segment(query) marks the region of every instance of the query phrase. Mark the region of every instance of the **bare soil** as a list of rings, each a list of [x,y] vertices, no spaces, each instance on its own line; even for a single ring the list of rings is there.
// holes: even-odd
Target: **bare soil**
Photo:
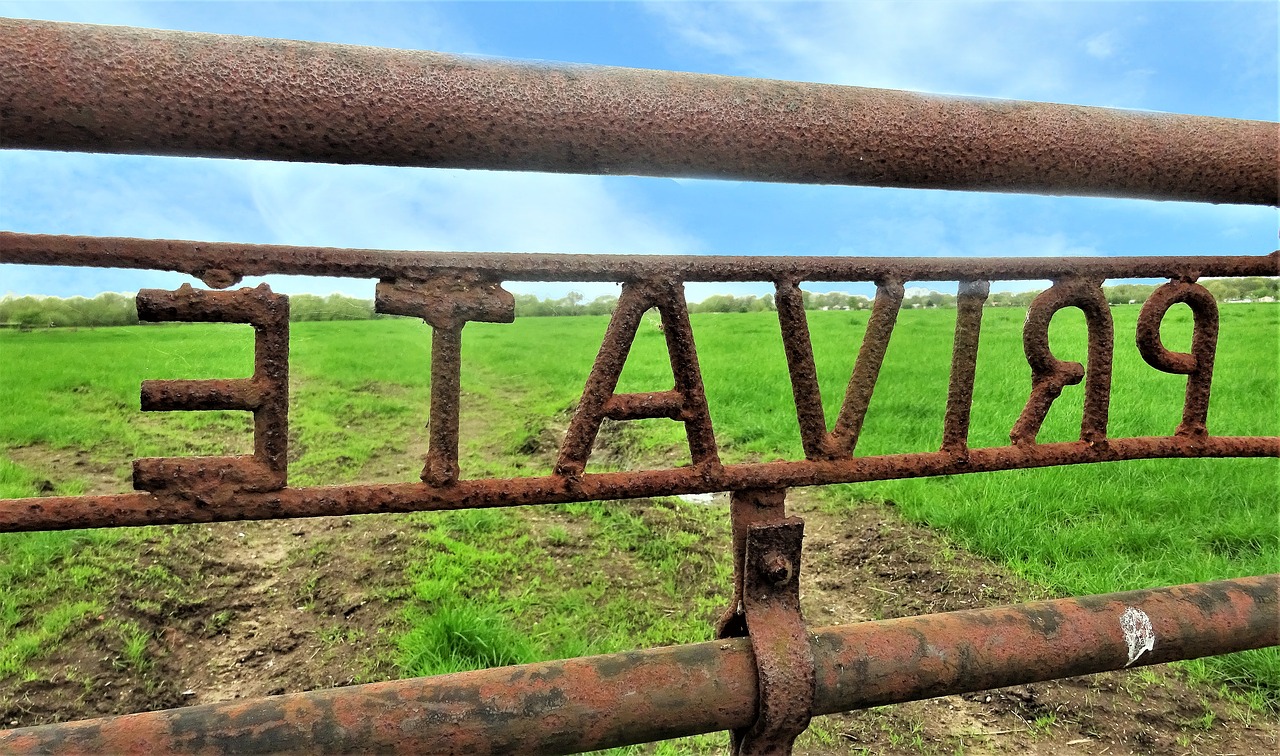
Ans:
[[[405,533],[369,518],[318,518],[305,520],[227,523],[167,528],[143,543],[138,571],[144,578],[110,599],[110,607],[36,665],[41,675],[33,681],[0,683],[0,723],[12,727],[215,702],[366,682],[394,676],[385,654],[398,628],[398,610],[394,601],[395,581],[405,569],[403,550],[396,546]],[[137,670],[124,657],[111,620],[130,619],[153,637],[148,646],[149,669]],[[166,576],[152,582],[144,577],[152,574]]]
[[[0,681],[0,726],[16,727],[353,684],[393,678],[394,638],[403,629],[400,609],[409,542],[418,527],[411,518],[390,515],[155,528],[142,544],[137,572],[146,577],[105,599],[110,609],[81,627],[55,651],[34,664],[34,679]],[[818,718],[796,753],[1274,754],[1280,751],[1280,722],[1230,701],[1211,689],[1189,685],[1176,670],[1149,668],[1024,686]],[[834,513],[811,494],[795,492],[791,508],[807,520],[802,588],[803,608],[810,625],[821,626],[1046,598],[1047,592],[1016,578],[1008,570],[955,547],[938,533],[905,522],[890,506],[866,505]],[[39,450],[20,450],[23,464],[92,479],[95,493],[120,487],[115,471],[94,470],[87,457],[38,459]],[[111,619],[127,618],[152,635],[144,670],[126,660]],[[535,527],[545,527],[561,515],[553,511],[529,511]],[[578,524],[564,518],[559,524],[578,540]],[[622,585],[642,602],[644,586]]]
[[[818,727],[835,732],[836,744],[811,743],[808,753],[867,753],[1210,754],[1274,754],[1280,751],[1280,721],[1228,701],[1215,691],[1188,684],[1177,671],[1164,665],[1143,669],[1092,675],[819,718]],[[806,519],[805,562],[801,588],[803,610],[810,625],[820,626],[1014,603],[1051,597],[1045,590],[1017,578],[1005,568],[957,548],[937,532],[903,521],[890,506],[865,505],[832,514],[801,493],[795,509]]]

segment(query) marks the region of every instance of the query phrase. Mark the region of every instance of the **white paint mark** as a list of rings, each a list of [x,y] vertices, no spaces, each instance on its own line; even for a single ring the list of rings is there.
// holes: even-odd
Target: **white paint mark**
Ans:
[[[704,493],[702,494],[687,494],[677,495],[676,498],[688,503],[702,505],[709,505],[722,503],[727,499],[727,495],[722,493]]]
[[[1156,641],[1152,624],[1147,614],[1135,607],[1127,607],[1121,616],[1120,623],[1128,648],[1128,661],[1125,666],[1131,665],[1144,653],[1153,650]]]

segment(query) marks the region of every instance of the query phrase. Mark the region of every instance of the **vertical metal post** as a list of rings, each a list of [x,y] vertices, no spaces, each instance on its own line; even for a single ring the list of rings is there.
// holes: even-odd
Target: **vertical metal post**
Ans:
[[[815,690],[815,673],[813,652],[799,604],[799,577],[802,551],[803,519],[785,516],[785,489],[738,491],[731,493],[735,571],[733,601],[718,625],[718,638],[746,636],[750,639],[756,667],[758,696],[756,720],[748,727],[732,731],[734,756],[771,756],[790,753],[796,737],[809,725]]]

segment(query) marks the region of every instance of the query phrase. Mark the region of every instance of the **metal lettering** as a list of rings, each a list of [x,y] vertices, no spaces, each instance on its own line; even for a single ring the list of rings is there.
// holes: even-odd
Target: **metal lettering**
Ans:
[[[827,431],[803,301],[796,281],[779,281],[776,285],[776,302],[785,352],[787,357],[803,445],[807,460],[848,458],[853,454],[903,298],[904,291],[901,282],[891,281],[879,283],[870,318],[846,392],[845,399],[832,432]]]
[[[1174,435],[1201,438],[1207,436],[1207,418],[1218,330],[1218,309],[1212,294],[1201,285],[1187,281],[1172,281],[1158,288],[1143,305],[1137,324],[1136,340],[1139,351],[1148,364],[1160,371],[1188,376],[1182,421]],[[1178,303],[1186,303],[1195,315],[1191,353],[1175,353],[1165,348],[1160,337],[1160,325],[1169,308]]]
[[[958,288],[956,326],[950,379],[942,445],[943,450],[963,455],[967,451],[969,426],[983,308],[990,291],[990,281],[961,281]]]
[[[611,420],[641,420],[654,417],[667,417],[684,423],[692,464],[707,473],[719,469],[719,457],[697,355],[682,286],[661,280],[622,284],[622,294],[605,333],[581,399],[566,432],[556,466],[556,476],[581,477],[604,418]],[[614,394],[644,314],[650,308],[657,308],[671,361],[671,372],[676,381],[676,389],[646,394]]]
[[[421,318],[432,327],[431,392],[428,428],[429,447],[421,479],[434,487],[455,484],[460,474],[458,458],[460,402],[461,346],[462,329],[467,321],[509,323],[514,321],[514,297],[495,281],[467,271],[443,275],[424,281],[405,280],[381,281],[376,287],[375,310],[382,313]]]
[[[282,488],[283,472],[259,475],[254,457],[217,459],[220,472],[210,477],[207,460],[168,460],[163,471],[142,460],[138,480],[158,495],[192,487],[201,478],[204,493],[187,499],[143,493],[0,500],[0,530],[10,531],[454,509],[472,506],[505,506],[856,482],[1109,461],[1182,457],[1280,457],[1280,437],[1217,437],[1197,431],[1207,410],[1216,322],[1207,292],[1183,279],[1184,259],[1167,263],[1177,287],[1163,288],[1139,318],[1148,361],[1190,373],[1184,418],[1178,435],[1105,440],[1112,325],[1096,279],[1065,278],[1036,300],[1029,313],[1023,342],[1033,369],[1033,394],[1013,434],[1014,446],[971,448],[966,440],[984,282],[1006,273],[1012,261],[981,263],[991,274],[962,278],[942,450],[866,457],[829,456],[812,363],[812,349],[795,280],[778,283],[778,306],[797,405],[806,460],[720,465],[680,285],[647,279],[627,284],[564,442],[556,474],[531,478],[460,481],[457,471],[457,423],[460,327],[469,320],[510,321],[514,307],[498,283],[510,268],[438,269],[432,276],[386,279],[379,287],[379,311],[419,316],[433,324],[431,442],[422,483]],[[664,417],[686,422],[695,467],[586,475],[584,467],[600,423],[606,417],[621,420]],[[1067,306],[1080,306],[1088,317],[1090,359],[1083,441],[1033,443],[1060,375],[1083,377],[1082,365],[1056,361],[1047,350],[1047,325],[1054,311]],[[672,390],[618,395],[613,391],[644,311],[656,305],[661,313],[677,385]],[[263,400],[262,381],[149,382],[143,394],[147,410],[249,408]],[[874,375],[897,310],[894,286],[882,286],[869,331],[853,374],[854,393],[869,399]],[[1167,304],[1184,296],[1198,317],[1191,355],[1162,354],[1153,338]],[[1280,272],[1275,254],[1254,258],[1191,258],[1197,270],[1232,275]],[[1018,263],[1029,278],[1091,261],[1045,259]],[[272,438],[284,442],[287,420],[281,391],[272,405],[263,404],[255,419],[266,432],[274,405],[281,429]],[[548,279],[573,280],[600,276],[576,258]],[[1128,276],[1146,271],[1128,260],[1106,261],[1107,275]],[[278,367],[286,369],[287,314],[279,313]],[[243,291],[185,293],[194,302],[247,296]],[[189,287],[178,292],[142,293],[142,307],[147,318],[147,298],[193,291]],[[774,267],[785,269],[810,261],[779,257]],[[0,254],[8,241],[47,238],[0,234]],[[77,254],[44,258],[45,264],[83,260]],[[707,278],[727,274],[719,264],[705,271]],[[845,418],[866,410],[862,401],[853,412],[846,400]],[[283,470],[283,446],[273,446],[275,458]],[[939,271],[963,265],[956,261],[940,263]],[[202,270],[223,269],[204,261]],[[345,250],[324,252],[343,259]],[[858,268],[844,273],[857,281]]]
[[[1026,318],[1023,336],[1025,354],[1032,369],[1032,392],[1025,407],[1009,435],[1015,445],[1033,444],[1050,407],[1065,386],[1078,384],[1085,378],[1085,393],[1081,440],[1093,444],[1106,442],[1113,346],[1113,326],[1108,304],[1101,289],[1101,281],[1072,278],[1057,281],[1033,301]],[[1049,324],[1054,314],[1065,307],[1077,307],[1085,313],[1088,333],[1087,372],[1080,363],[1060,361],[1053,356],[1048,343]]]
[[[141,289],[136,298],[139,320],[247,323],[255,328],[255,368],[252,378],[215,380],[148,380],[141,384],[141,410],[148,411],[246,410],[254,413],[254,453],[248,456],[138,459],[133,462],[133,487],[160,495],[172,494],[203,506],[226,505],[235,494],[246,492],[271,492],[285,487],[287,478],[289,314],[288,297],[272,293],[267,285],[230,291],[203,291],[184,285],[176,291]]]
[[[603,419],[628,420],[665,417],[685,423],[692,464],[705,474],[714,474],[720,470],[719,457],[703,386],[687,309],[681,284],[648,280],[625,284],[575,413],[565,436],[555,468],[555,475],[571,478],[581,477]],[[675,384],[672,391],[615,395],[616,386],[644,314],[649,308],[656,308],[660,314]]]

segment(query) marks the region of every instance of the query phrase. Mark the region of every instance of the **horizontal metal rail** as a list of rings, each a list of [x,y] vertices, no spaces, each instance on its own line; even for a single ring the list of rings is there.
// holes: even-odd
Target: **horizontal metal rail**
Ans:
[[[767,181],[1137,197],[1223,203],[1277,205],[1280,145],[1274,123],[1027,102],[971,99],[876,89],[593,66],[535,64],[353,46],[21,20],[0,20],[0,147],[394,165],[737,179]]]
[[[1041,258],[953,258],[817,256],[620,255],[452,252],[410,252],[197,241],[42,235],[0,232],[0,263],[177,271],[203,278],[214,272],[216,289],[232,285],[244,276],[297,275],[386,279],[424,279],[455,271],[470,271],[503,281],[621,282],[657,277],[686,282],[816,281],[824,282],[871,281],[1045,280],[1072,276],[1103,279],[1136,278],[1184,278],[1280,275],[1280,250],[1266,255],[1218,256],[1141,256]]]
[[[420,483],[373,484],[290,488],[267,492],[239,492],[211,507],[199,499],[163,497],[145,493],[52,497],[0,500],[0,532],[68,529],[424,511],[438,511],[652,497],[754,489],[766,489],[922,477],[1090,463],[1165,458],[1280,457],[1280,437],[1217,437],[1201,442],[1173,437],[1112,439],[1104,446],[1081,441],[968,450],[967,457],[942,451],[865,457],[836,461],[800,461],[726,465],[713,474],[694,467],[628,472],[586,474],[572,480],[556,475],[529,478],[461,480],[444,487]]]
[[[284,695],[248,702],[237,701],[0,732],[0,753],[310,753],[563,754],[745,727],[755,718],[758,691],[752,649],[746,638]],[[816,674],[812,713],[816,715],[1264,647],[1280,644],[1280,574],[1208,583],[921,616],[818,629],[810,635]]]
[[[39,530],[495,507],[858,482],[1060,465],[1158,458],[1280,457],[1280,438],[1209,436],[1206,420],[1217,328],[1216,304],[1194,280],[1200,277],[1280,274],[1280,256],[988,259],[765,258],[414,253],[0,233],[0,262],[168,269],[203,277],[211,286],[228,287],[245,275],[269,273],[379,277],[378,311],[422,317],[433,329],[431,449],[422,483],[287,487],[287,299],[266,290],[142,292],[138,312],[147,319],[255,322],[260,342],[256,380],[145,382],[141,406],[144,411],[223,409],[253,410],[257,423],[255,456],[242,458],[180,458],[135,461],[135,494],[0,500],[0,530]],[[539,478],[465,480],[457,465],[458,359],[462,325],[469,320],[510,321],[513,307],[501,280],[622,280],[624,291],[554,469]],[[778,313],[806,459],[762,464],[720,464],[702,389],[700,371],[680,284],[687,280],[763,280],[777,288]],[[852,454],[901,302],[902,282],[921,279],[961,281],[943,449],[933,451],[857,458]],[[1171,437],[1107,438],[1106,427],[1112,328],[1109,314],[1096,308],[1103,279],[1148,275],[1171,277],[1140,315],[1137,338],[1145,360],[1158,370],[1189,375],[1183,425]],[[1006,447],[968,448],[967,439],[977,342],[989,281],[1008,278],[1053,279],[1057,283],[1033,305],[1025,336],[1033,391]],[[879,288],[864,343],[835,429],[827,433],[798,284],[806,280],[874,280]],[[590,474],[585,468],[600,420],[662,417],[686,423],[695,465],[672,469]],[[1056,390],[1082,378],[1051,356],[1044,327],[1058,307],[1082,307],[1090,324],[1090,371],[1105,370],[1085,382],[1087,416],[1080,441],[1036,444],[1037,431]],[[643,311],[654,306],[673,323],[667,338],[677,390],[615,395],[612,389]],[[1195,354],[1168,354],[1160,344],[1159,325],[1170,305],[1185,300],[1197,309]]]

